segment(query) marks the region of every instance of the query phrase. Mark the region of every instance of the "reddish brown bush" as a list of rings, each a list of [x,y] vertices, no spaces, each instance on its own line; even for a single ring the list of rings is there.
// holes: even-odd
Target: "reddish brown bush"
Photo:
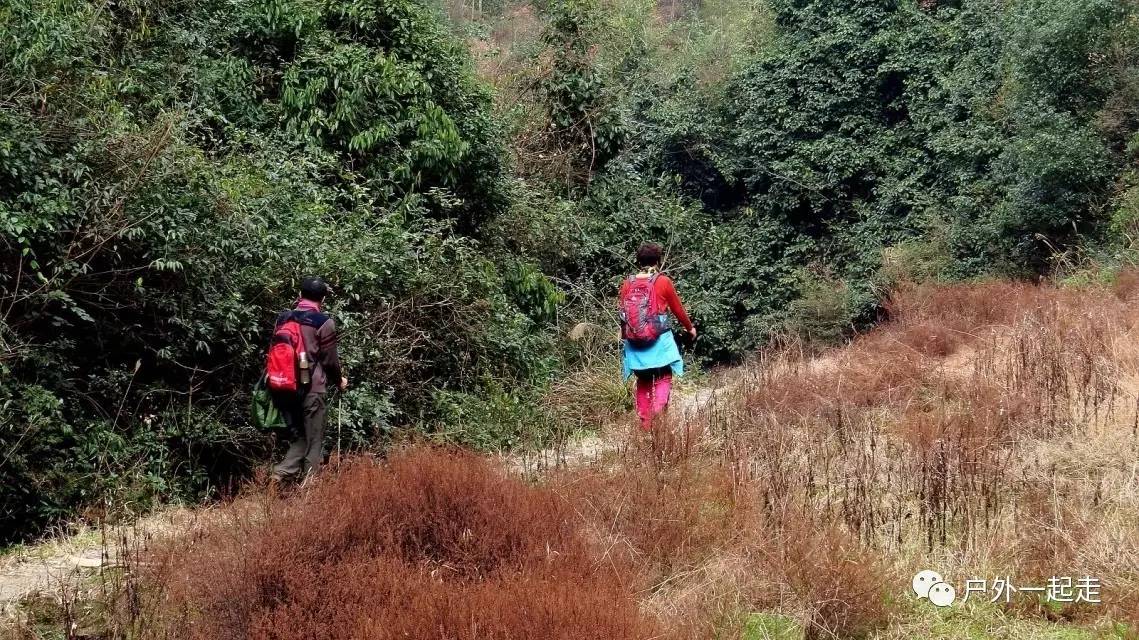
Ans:
[[[1126,301],[1132,301],[1139,297],[1139,271],[1131,269],[1120,272],[1117,276],[1113,284],[1112,290],[1119,299]]]
[[[660,473],[654,464],[630,465],[602,474],[588,470],[568,473],[559,480],[559,489],[603,538],[607,554],[630,557],[641,570],[643,579],[651,584],[679,571],[689,569],[708,558],[713,551],[724,548],[744,535],[745,505],[738,504],[730,478],[720,470],[702,468],[698,465],[683,465]]]
[[[815,517],[776,503],[775,495],[763,495],[737,483],[731,470],[707,466],[708,460],[690,460],[665,469],[634,459],[615,470],[570,472],[559,478],[558,486],[593,527],[604,557],[625,558],[639,568],[648,598],[662,601],[671,632],[684,638],[730,637],[731,623],[725,620],[723,606],[748,611],[780,609],[798,617],[809,638],[859,637],[888,623],[886,597],[893,583],[887,576],[882,562],[839,527],[819,523]]]
[[[888,315],[892,322],[912,325],[926,323],[931,326],[958,332],[966,339],[976,335],[977,330],[995,326],[1012,324],[1025,312],[1049,300],[1054,292],[1026,282],[995,281],[982,283],[947,285],[929,284],[903,288],[893,294],[887,306]]]
[[[162,566],[172,568],[153,578],[167,590],[167,631],[176,637],[220,639],[259,638],[273,640],[442,637],[449,638],[645,638],[656,634],[639,612],[624,571],[612,563],[595,564],[578,533],[578,521],[564,501],[550,491],[510,478],[474,455],[422,450],[397,455],[383,465],[360,459],[291,500],[265,500],[218,523],[196,539],[167,550]]]
[[[802,619],[807,640],[826,638],[858,638],[884,626],[888,623],[887,595],[892,584],[880,560],[862,548],[840,527],[815,525],[813,517],[803,514],[795,514],[785,519],[781,534],[781,553],[771,568],[779,571],[802,607],[806,609]]]

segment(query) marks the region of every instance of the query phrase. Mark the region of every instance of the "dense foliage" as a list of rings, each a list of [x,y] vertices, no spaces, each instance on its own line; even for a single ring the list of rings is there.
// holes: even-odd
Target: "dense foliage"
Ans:
[[[1102,241],[1105,223],[1132,215],[1135,206],[1119,196],[1139,144],[1139,38],[1136,3],[1093,0],[948,1],[864,0],[845,2],[774,0],[767,2],[618,2],[594,12],[617,14],[592,31],[598,53],[592,58],[625,112],[623,151],[596,174],[589,189],[569,197],[577,225],[590,231],[550,269],[578,277],[584,264],[598,267],[586,280],[611,292],[610,275],[643,237],[654,237],[670,244],[672,265],[704,331],[703,354],[717,360],[740,357],[775,332],[790,328],[828,339],[875,317],[884,286],[895,276],[956,278],[995,274],[1023,277],[1048,271],[1053,257],[1091,238]],[[550,251],[522,245],[519,250],[541,257]]]
[[[1139,228],[1139,11],[1133,1],[1097,0],[559,0],[426,4],[426,0],[118,1],[14,0],[0,7],[0,441],[0,539],[16,538],[85,506],[207,494],[242,477],[268,454],[267,438],[249,426],[247,400],[274,312],[289,304],[302,274],[324,273],[336,290],[330,307],[343,327],[342,350],[354,388],[336,403],[332,418],[349,447],[383,443],[397,426],[412,426],[479,447],[514,445],[551,418],[536,400],[557,369],[578,366],[553,329],[585,318],[609,324],[608,303],[636,245],[647,238],[667,243],[669,268],[702,331],[699,356],[719,363],[742,357],[781,330],[832,340],[876,316],[884,285],[896,278],[1042,274],[1077,254],[1117,258]]]
[[[376,441],[401,422],[435,423],[497,390],[541,379],[549,365],[547,288],[524,263],[491,259],[479,248],[478,227],[504,207],[503,153],[489,108],[489,93],[472,75],[468,55],[435,10],[413,1],[198,3],[151,1],[109,3],[28,0],[0,8],[0,350],[2,423],[0,540],[115,493],[122,503],[156,496],[197,495],[229,482],[264,456],[265,436],[248,427],[246,392],[256,378],[273,313],[291,304],[302,274],[324,274],[336,290],[330,305],[342,328],[341,350],[354,384],[332,414],[347,445]],[[503,445],[517,438],[516,428],[480,445]]]

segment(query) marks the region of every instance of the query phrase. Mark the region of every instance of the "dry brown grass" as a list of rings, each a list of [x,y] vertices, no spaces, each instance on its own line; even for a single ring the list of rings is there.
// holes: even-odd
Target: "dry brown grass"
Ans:
[[[1139,278],[1125,272],[1114,287],[1075,289],[1002,282],[904,288],[891,297],[886,324],[845,346],[812,359],[790,346],[768,351],[692,419],[674,422],[670,432],[633,446],[615,463],[565,473],[556,483],[590,525],[604,557],[620,556],[640,570],[643,604],[677,635],[704,638],[739,630],[739,611],[773,610],[796,617],[808,637],[856,637],[886,628],[907,610],[909,576],[922,567],[938,568],[962,589],[965,578],[1011,577],[1027,586],[1046,584],[1049,576],[1097,576],[1104,582],[1103,605],[1047,605],[1027,597],[1008,606],[1008,615],[1089,624],[1106,619],[1135,622],[1139,597],[1139,436],[1137,430]]]
[[[723,634],[736,623],[740,611],[774,609],[795,612],[810,637],[857,636],[886,624],[888,611],[885,605],[886,573],[883,563],[867,554],[847,532],[796,511],[769,512],[749,487],[741,486],[731,468],[706,464],[707,460],[688,449],[662,449],[660,439],[628,453],[617,469],[569,469],[550,482],[567,497],[590,528],[597,556],[637,567],[643,604],[677,637],[708,638]]]
[[[720,437],[707,445],[705,456],[733,467],[737,483],[757,499],[761,514],[804,513],[857,539],[865,552],[884,559],[901,575],[932,565],[963,583],[966,577],[1014,576],[1026,585],[1045,584],[1049,576],[1097,576],[1105,582],[1103,606],[1019,606],[1018,611],[1056,619],[1087,621],[1105,616],[1134,621],[1139,571],[1135,540],[1139,533],[1139,488],[1136,484],[1138,377],[1136,277],[1126,272],[1115,287],[1074,290],[1014,283],[911,287],[896,293],[889,306],[890,321],[852,344],[809,362],[792,349],[769,354],[750,372],[734,405],[718,408],[708,432]],[[900,578],[891,590],[902,595],[906,580]]]
[[[292,499],[257,498],[255,507],[233,512],[232,519],[158,553],[160,569],[150,575],[150,585],[163,585],[161,623],[150,637],[314,639],[439,637],[454,638],[646,638],[656,635],[651,622],[639,613],[623,567],[613,563],[597,564],[589,553],[567,504],[550,491],[522,483],[474,455],[430,450],[402,453],[379,465],[362,459]]]

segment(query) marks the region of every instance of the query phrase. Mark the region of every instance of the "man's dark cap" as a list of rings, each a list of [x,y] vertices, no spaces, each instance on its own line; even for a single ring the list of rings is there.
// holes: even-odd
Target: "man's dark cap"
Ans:
[[[321,301],[329,294],[329,287],[322,278],[309,276],[303,279],[301,286],[301,294],[303,298],[317,302]]]

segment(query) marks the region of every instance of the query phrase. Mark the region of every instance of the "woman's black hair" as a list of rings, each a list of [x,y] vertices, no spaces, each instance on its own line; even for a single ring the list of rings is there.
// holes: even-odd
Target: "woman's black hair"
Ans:
[[[636,263],[639,268],[645,268],[649,267],[660,266],[662,259],[663,249],[659,243],[648,242],[641,245],[636,253]]]

